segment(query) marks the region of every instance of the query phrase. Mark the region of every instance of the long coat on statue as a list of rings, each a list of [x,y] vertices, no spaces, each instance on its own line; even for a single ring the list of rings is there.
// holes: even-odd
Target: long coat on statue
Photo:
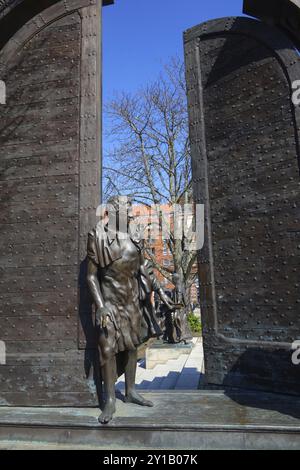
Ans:
[[[148,339],[162,334],[153,309],[149,308],[149,295],[153,281],[147,268],[143,254],[142,243],[129,235],[118,232],[114,232],[103,226],[98,226],[88,235],[88,258],[98,266],[98,277],[105,308],[109,311],[106,331],[100,329],[99,336],[100,364],[104,365],[108,358],[121,352],[135,349]]]

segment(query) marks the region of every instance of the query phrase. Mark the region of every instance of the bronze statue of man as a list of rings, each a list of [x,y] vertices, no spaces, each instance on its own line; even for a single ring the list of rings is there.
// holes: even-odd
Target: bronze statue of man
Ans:
[[[165,325],[164,340],[171,344],[180,343],[182,342],[186,344],[192,340],[193,336],[189,327],[188,322],[189,305],[187,301],[186,290],[184,285],[180,277],[177,273],[174,273],[172,277],[175,288],[172,294],[172,299],[171,306],[169,309],[166,303],[161,309],[165,319]]]
[[[175,285],[175,289],[173,292],[173,299],[174,303],[183,307],[174,310],[173,318],[175,330],[176,330],[177,342],[181,342],[186,343],[192,340],[193,336],[189,327],[187,318],[190,311],[190,306],[187,300],[186,289],[179,274],[175,272],[172,277],[173,279],[173,284]]]
[[[162,319],[157,318],[152,296],[154,293],[158,296],[163,305],[165,305],[166,309],[172,310],[174,307],[173,301],[168,297],[162,288],[154,272],[154,267],[152,262],[147,258],[141,270],[141,287],[142,287],[140,296],[142,301],[143,311],[143,327],[146,328],[146,340],[150,337],[158,337],[163,336],[162,325]]]
[[[94,301],[96,305],[96,324],[99,331],[98,339],[100,363],[106,398],[105,406],[99,420],[103,424],[108,423],[112,418],[116,408],[115,384],[118,374],[118,366],[122,363],[122,370],[119,375],[125,371],[125,401],[143,406],[153,406],[152,402],[144,399],[136,390],[135,383],[137,364],[137,348],[145,339],[142,331],[145,324],[143,317],[143,308],[140,291],[143,287],[141,280],[147,274],[141,241],[130,235],[128,228],[133,218],[131,202],[127,198],[117,197],[110,200],[107,206],[109,209],[105,211],[103,220],[88,236],[88,284]],[[151,325],[150,329],[158,335],[159,325]],[[151,323],[155,322],[155,318],[151,317]]]

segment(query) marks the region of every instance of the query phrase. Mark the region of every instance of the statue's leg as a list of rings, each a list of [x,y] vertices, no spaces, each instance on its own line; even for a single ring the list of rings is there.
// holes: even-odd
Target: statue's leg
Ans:
[[[136,377],[137,361],[137,349],[132,351],[126,351],[127,358],[126,356],[125,375],[125,382],[126,390],[125,401],[128,403],[133,403],[138,405],[152,407],[153,403],[150,401],[146,400],[137,392],[135,382]]]
[[[180,313],[177,311],[174,316],[174,334],[176,331],[176,341],[177,343],[182,341],[182,321]]]
[[[173,311],[170,315],[170,321],[169,332],[170,330],[169,337],[169,343],[171,344],[175,344],[176,342],[176,329],[175,325],[176,321]]]
[[[102,373],[102,377],[104,384],[105,396],[106,394],[105,405],[103,411],[99,418],[99,422],[103,424],[107,424],[108,422],[112,420],[113,414],[115,413],[116,409],[115,381],[116,379],[116,358],[117,357],[113,356],[103,365],[101,369]]]
[[[117,372],[115,348],[115,328],[111,321],[108,318],[106,330],[100,330],[98,342],[102,379],[104,383],[105,399],[105,405],[102,413],[99,418],[99,422],[106,424],[111,420],[116,410],[116,405],[115,384],[117,377]]]
[[[181,319],[178,317],[176,320],[175,324],[176,336],[176,340],[177,342],[181,342],[182,340],[182,328]]]

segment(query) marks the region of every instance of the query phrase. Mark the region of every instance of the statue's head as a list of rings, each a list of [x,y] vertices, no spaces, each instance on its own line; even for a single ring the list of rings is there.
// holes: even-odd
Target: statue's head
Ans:
[[[112,231],[128,232],[128,228],[131,221],[134,219],[132,207],[132,201],[130,197],[118,195],[109,199],[105,205],[104,210],[104,219],[106,224]]]

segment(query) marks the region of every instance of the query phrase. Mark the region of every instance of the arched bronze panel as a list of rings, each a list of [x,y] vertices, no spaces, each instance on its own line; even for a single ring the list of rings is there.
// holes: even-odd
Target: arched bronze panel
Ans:
[[[254,20],[243,18],[226,18],[205,23],[187,32],[185,36],[194,186],[197,202],[206,204],[206,245],[199,255],[207,382],[223,385],[263,388],[275,391],[300,392],[300,368],[292,363],[292,343],[299,338],[300,321],[299,268],[300,229],[299,210],[299,107],[292,104],[292,83],[300,77],[299,57],[292,43],[277,29]]]
[[[95,224],[96,209],[100,199],[101,78],[100,74],[101,4],[98,0],[69,0],[56,2],[34,2],[35,8],[27,10],[26,21],[0,49],[0,79],[5,81],[7,92],[6,105],[0,105],[0,340],[5,341],[7,354],[7,364],[0,366],[0,403],[6,405],[69,405],[77,406],[98,404],[93,376],[87,381],[93,360],[92,352],[79,350],[78,346],[85,347],[85,335],[81,333],[83,327],[87,334],[92,331],[90,307],[82,279],[88,230]],[[0,29],[8,17],[12,18],[18,8],[31,2],[10,2],[11,9],[0,20]],[[41,11],[36,14],[36,3]]]

